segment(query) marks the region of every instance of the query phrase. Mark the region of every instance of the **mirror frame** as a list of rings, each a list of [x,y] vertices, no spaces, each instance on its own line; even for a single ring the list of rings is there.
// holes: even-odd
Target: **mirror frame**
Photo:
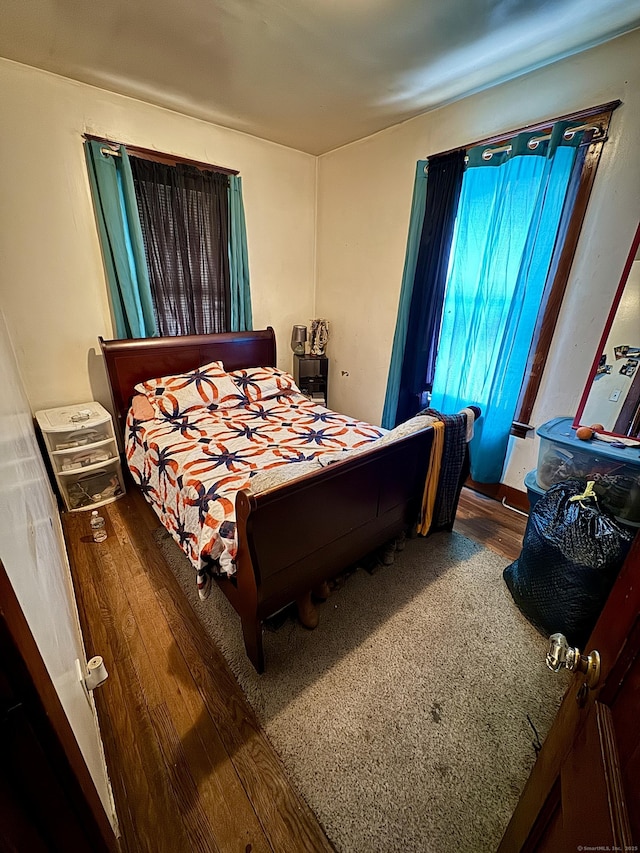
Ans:
[[[601,356],[605,349],[612,326],[633,264],[636,258],[640,244],[640,223],[636,230],[630,251],[626,261],[606,323],[594,359],[572,426],[575,429],[583,425],[580,420],[593,385],[596,372]],[[603,434],[623,438],[629,438],[620,434],[603,430]]]

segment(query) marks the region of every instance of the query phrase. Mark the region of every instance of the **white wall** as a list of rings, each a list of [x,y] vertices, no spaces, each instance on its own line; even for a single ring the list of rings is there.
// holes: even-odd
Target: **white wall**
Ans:
[[[315,157],[5,60],[0,60],[0,111],[3,119],[0,139],[0,255],[2,262],[0,297],[33,410],[96,398],[110,405],[102,363],[92,355],[99,335],[112,338],[113,330],[82,145],[83,132],[240,170],[242,175],[255,327],[275,326],[281,367],[291,370],[290,327],[313,316],[315,261]]]
[[[531,422],[537,426],[554,417],[575,414],[604,324],[640,217],[640,63],[640,29],[614,41],[447,106],[320,157],[318,171],[317,280],[316,314],[331,321],[328,351],[331,361],[330,385],[331,407],[379,424],[382,411],[404,259],[415,163],[418,159],[539,121],[618,99],[623,103],[613,115],[609,142],[605,145],[555,336]],[[513,439],[504,482],[523,490],[523,476],[537,465],[537,438]]]

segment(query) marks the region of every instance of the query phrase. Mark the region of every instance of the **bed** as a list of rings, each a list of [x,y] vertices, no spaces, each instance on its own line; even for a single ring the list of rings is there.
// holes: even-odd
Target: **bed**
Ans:
[[[428,418],[406,433],[393,434],[327,410],[302,397],[290,376],[276,369],[276,346],[273,328],[260,331],[147,339],[100,341],[109,378],[119,435],[124,438],[128,466],[160,519],[196,567],[212,575],[240,617],[246,653],[258,672],[264,671],[263,621],[323,582],[331,579],[362,557],[411,528],[419,517],[435,434]],[[140,424],[131,411],[133,397],[144,392],[158,409],[156,378],[185,374],[216,362],[241,390],[236,401],[231,392],[223,395],[218,382],[216,404],[187,417],[161,387],[165,410],[160,420]],[[218,518],[209,513],[211,489],[199,461],[193,455],[198,448],[225,465],[225,485],[234,489],[215,503]],[[227,437],[245,431],[259,443],[257,452],[232,452],[207,430],[222,427]],[[194,537],[202,537],[202,529],[187,531],[186,518],[189,513],[204,527],[225,524],[232,531],[224,548],[217,539],[194,543]],[[140,449],[153,449],[155,468],[160,458],[164,481],[140,474],[146,464]],[[279,385],[274,394],[263,400],[252,393],[254,377],[264,377]],[[265,435],[246,426],[249,415],[270,427]],[[455,484],[455,502],[467,472],[465,464]],[[271,477],[286,461],[289,472],[285,477]],[[311,424],[312,441],[306,439],[301,420]],[[189,446],[176,444],[184,432]],[[283,413],[286,423],[272,426]],[[169,493],[168,480],[176,488]]]

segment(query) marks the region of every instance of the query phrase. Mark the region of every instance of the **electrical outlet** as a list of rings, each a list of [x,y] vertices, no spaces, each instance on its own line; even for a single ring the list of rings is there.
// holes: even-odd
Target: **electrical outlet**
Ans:
[[[611,394],[609,398],[610,402],[616,402],[619,400],[620,394],[621,393],[620,389],[615,389]]]

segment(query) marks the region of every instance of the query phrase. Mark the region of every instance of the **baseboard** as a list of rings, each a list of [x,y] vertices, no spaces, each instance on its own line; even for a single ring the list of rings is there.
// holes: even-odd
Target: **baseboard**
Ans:
[[[465,484],[468,488],[504,503],[507,505],[528,513],[530,509],[529,500],[526,491],[522,491],[501,483],[495,484],[490,484],[478,483],[468,477]]]

